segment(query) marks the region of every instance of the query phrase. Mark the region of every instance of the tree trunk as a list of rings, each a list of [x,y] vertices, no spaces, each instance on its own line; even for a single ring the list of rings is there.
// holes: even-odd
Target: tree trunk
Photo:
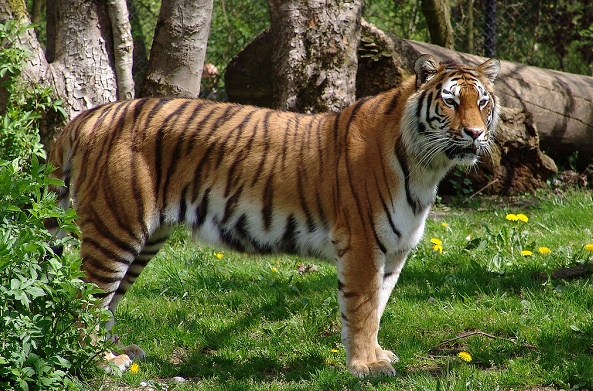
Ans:
[[[451,24],[450,9],[448,2],[448,0],[422,0],[421,9],[427,24],[430,35],[431,41],[434,44],[450,49],[454,49],[454,42],[453,29]]]
[[[56,98],[64,101],[63,106],[69,119],[84,110],[106,102],[115,100],[117,87],[112,65],[113,59],[111,51],[111,34],[102,34],[106,31],[110,31],[110,24],[106,9],[97,2],[91,2],[84,0],[57,0],[48,2],[48,16],[59,15],[59,19],[49,20],[48,39],[53,38],[47,45],[51,50],[51,64],[46,58],[45,54],[32,29],[26,31],[16,38],[20,47],[26,49],[29,54],[24,65],[22,75],[23,80],[39,88],[48,87],[53,90]],[[31,24],[23,1],[0,2],[0,23],[12,18],[23,25]],[[63,119],[53,118],[46,118],[40,136],[47,147],[56,130],[62,125]]]
[[[113,33],[115,65],[115,71],[117,76],[118,96],[118,100],[125,100],[134,98],[134,81],[132,72],[133,58],[133,41],[131,31],[131,27],[126,2],[125,0],[108,0],[107,5]]]
[[[357,49],[360,36],[360,21],[362,9],[362,0],[356,0],[348,2],[319,0],[269,0],[273,46],[272,53],[274,88],[274,97],[277,107],[281,109],[304,112],[321,112],[331,110],[340,110],[355,101],[355,79],[357,68]]]
[[[162,2],[146,75],[143,83],[141,95],[145,97],[152,96],[173,96],[194,98],[198,97],[200,89],[200,82],[205,56],[213,5],[213,0],[202,0],[191,2],[180,0],[170,0]]]

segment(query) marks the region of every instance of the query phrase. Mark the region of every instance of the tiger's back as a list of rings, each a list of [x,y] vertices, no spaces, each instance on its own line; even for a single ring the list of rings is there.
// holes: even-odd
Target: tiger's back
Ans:
[[[456,163],[471,163],[488,142],[482,133],[488,132],[497,106],[489,80],[499,69],[490,63],[475,70],[459,67],[448,69],[427,57],[417,61],[417,77],[406,82],[401,88],[360,100],[340,113],[307,115],[197,100],[171,99],[142,99],[108,104],[85,112],[67,125],[52,150],[51,160],[58,169],[54,175],[65,180],[66,187],[55,189],[64,205],[71,196],[81,231],[81,255],[87,279],[103,289],[103,304],[113,311],[150,259],[159,251],[175,225],[186,224],[200,239],[250,253],[290,253],[314,256],[337,262],[339,297],[343,325],[342,332],[349,368],[354,374],[393,373],[394,354],[379,347],[376,338],[379,320],[408,253],[420,239],[439,179]],[[474,122],[484,130],[443,129],[443,120],[431,125],[432,118],[456,113],[446,111],[439,94],[426,92],[443,90],[444,86],[464,106],[463,113],[473,111],[471,122],[460,117],[459,123]],[[451,80],[458,74],[468,78],[472,96],[469,100],[440,78]],[[432,133],[443,132],[454,141],[443,146],[433,145]],[[488,107],[479,103],[491,96]]]

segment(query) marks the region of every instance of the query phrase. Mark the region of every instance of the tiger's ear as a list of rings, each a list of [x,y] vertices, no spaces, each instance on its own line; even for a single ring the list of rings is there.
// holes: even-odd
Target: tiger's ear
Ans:
[[[493,83],[497,76],[500,70],[501,65],[499,59],[491,58],[480,65],[477,70],[483,74]]]
[[[416,76],[416,86],[417,88],[428,81],[438,72],[439,68],[439,63],[437,59],[433,56],[428,54],[424,54],[417,59],[415,63],[414,69]]]

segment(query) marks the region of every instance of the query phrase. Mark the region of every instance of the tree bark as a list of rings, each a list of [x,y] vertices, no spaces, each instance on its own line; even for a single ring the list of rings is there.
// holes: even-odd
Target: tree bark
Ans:
[[[115,65],[115,70],[117,78],[118,96],[118,100],[125,100],[134,98],[134,81],[132,72],[133,58],[133,41],[131,31],[131,27],[126,2],[125,0],[108,0],[107,5],[113,33]]]
[[[272,53],[274,88],[274,97],[277,108],[308,113],[342,109],[355,101],[355,79],[357,68],[357,50],[360,37],[360,22],[362,7],[362,0],[356,0],[348,2],[321,0],[269,0],[273,46]]]
[[[116,87],[115,76],[112,70],[112,59],[109,54],[110,34],[102,35],[105,30],[109,31],[109,20],[105,9],[97,3],[83,0],[57,0],[47,5],[53,4],[52,10],[48,10],[48,15],[59,14],[60,18],[55,20],[53,34],[47,37],[55,37],[48,47],[52,47],[52,63],[48,62],[44,52],[31,28],[15,38],[20,46],[25,49],[29,54],[24,65],[21,77],[25,81],[40,88],[48,87],[54,90],[55,98],[64,100],[63,107],[67,114],[68,119],[95,105],[115,100]],[[0,2],[0,23],[12,18],[25,26],[31,23],[23,2],[17,0],[11,2]],[[41,130],[42,140],[47,147],[54,133],[64,120],[57,118],[44,118],[45,124]]]
[[[449,49],[454,49],[454,42],[453,29],[451,23],[450,8],[447,0],[422,0],[421,5],[421,9],[427,24],[431,40],[432,43]]]
[[[149,62],[141,93],[143,97],[154,96],[171,96],[195,98],[199,96],[200,82],[203,67],[212,14],[213,0],[202,0],[191,2],[180,0],[170,0],[162,2],[154,39],[150,54]]]

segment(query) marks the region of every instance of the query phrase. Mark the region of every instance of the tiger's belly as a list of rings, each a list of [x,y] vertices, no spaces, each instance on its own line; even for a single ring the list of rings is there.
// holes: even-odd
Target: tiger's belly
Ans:
[[[331,242],[330,231],[326,224],[319,221],[312,222],[303,217],[301,210],[274,210],[274,213],[268,214],[262,210],[263,206],[258,203],[251,203],[245,200],[239,200],[235,202],[212,192],[209,196],[203,195],[200,202],[183,206],[179,205],[170,205],[161,219],[165,225],[172,225],[184,223],[188,226],[197,240],[214,245],[221,245],[241,252],[259,254],[275,254],[284,253],[315,257],[334,262],[336,256],[334,248]]]

